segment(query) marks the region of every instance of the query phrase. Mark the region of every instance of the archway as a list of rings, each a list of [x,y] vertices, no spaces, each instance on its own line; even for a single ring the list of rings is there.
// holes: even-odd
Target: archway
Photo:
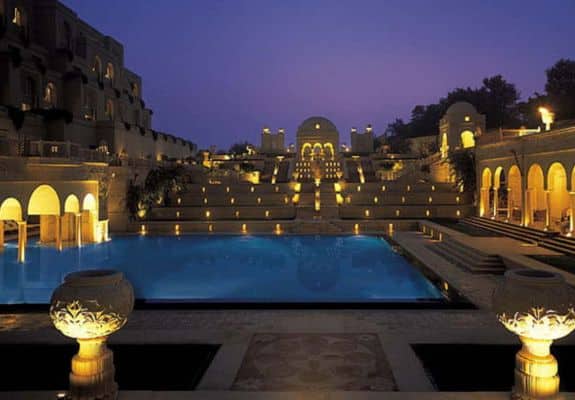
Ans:
[[[312,154],[312,158],[315,159],[319,159],[323,158],[324,154],[323,149],[323,145],[322,147],[321,143],[316,143],[313,145]]]
[[[539,164],[532,164],[528,171],[527,178],[526,207],[526,219],[525,221],[527,225],[535,225],[539,224],[541,225],[545,223],[547,210],[544,187],[544,176],[542,168]]]
[[[20,203],[17,199],[13,198],[6,198],[0,206],[0,221],[22,221],[22,208]]]
[[[460,138],[461,136],[461,144],[463,148],[470,148],[475,147],[475,140],[474,133],[468,130],[466,130],[461,133]]]
[[[311,158],[312,147],[310,143],[304,143],[301,149],[301,156],[302,160],[309,160],[310,156]]]
[[[93,194],[89,193],[84,196],[82,203],[81,226],[81,233],[83,240],[91,243],[92,242],[96,241],[96,226],[98,219],[98,210],[96,198]]]
[[[56,191],[51,186],[43,184],[37,187],[33,192],[28,203],[28,216],[39,216],[40,228],[40,243],[50,243],[55,242],[58,247],[61,245],[60,214],[61,210],[59,197]]]
[[[547,175],[547,201],[547,210],[549,216],[545,226],[549,229],[563,231],[568,229],[568,225],[570,212],[570,202],[569,193],[567,190],[567,175],[565,169],[561,163],[555,161],[549,168]]]
[[[507,184],[505,172],[502,166],[496,168],[493,179],[493,212],[492,214],[494,218],[498,218],[499,210],[506,207],[507,201]]]
[[[484,168],[481,177],[481,181],[480,204],[480,216],[487,216],[490,208],[490,191],[492,179],[492,174],[490,168]]]
[[[522,178],[521,173],[517,165],[512,165],[508,172],[507,193],[507,219],[512,222],[516,220],[520,223],[522,222],[522,212],[523,208],[522,193]]]
[[[333,143],[326,142],[328,143],[324,143],[324,152],[326,159],[333,160],[335,156],[334,148],[332,144]]]

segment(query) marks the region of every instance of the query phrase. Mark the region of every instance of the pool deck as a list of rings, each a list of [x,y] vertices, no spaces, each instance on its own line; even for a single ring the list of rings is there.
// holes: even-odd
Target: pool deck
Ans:
[[[501,327],[490,310],[492,289],[502,280],[501,276],[471,274],[457,267],[430,250],[426,245],[432,242],[417,232],[397,232],[393,239],[415,257],[426,261],[426,265],[455,287],[479,308],[460,310],[260,310],[136,310],[126,326],[110,338],[110,343],[210,343],[222,345],[195,392],[122,392],[120,399],[194,399],[213,400],[273,399],[284,400],[395,399],[400,400],[480,399],[491,400],[508,398],[508,393],[468,393],[436,392],[411,346],[417,343],[518,344],[518,339]],[[390,370],[397,392],[329,390],[329,384],[325,389],[314,391],[290,391],[274,390],[274,385],[279,388],[286,383],[285,379],[270,383],[254,378],[252,383],[256,388],[267,387],[266,391],[230,390],[239,385],[238,374],[250,357],[257,357],[252,341],[256,334],[270,336],[291,335],[298,340],[319,336],[345,336],[349,341],[364,340],[367,334],[378,338]],[[46,313],[0,314],[0,343],[71,343],[65,338],[54,329]],[[0,393],[0,399],[55,399],[54,392]],[[574,334],[559,343],[575,344]],[[249,379],[250,370],[246,369],[241,374]],[[563,398],[575,399],[570,393]]]

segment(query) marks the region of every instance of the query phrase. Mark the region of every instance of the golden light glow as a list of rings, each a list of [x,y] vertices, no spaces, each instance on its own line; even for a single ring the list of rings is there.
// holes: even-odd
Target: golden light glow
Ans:
[[[339,205],[343,204],[344,198],[343,200],[343,196],[339,193],[337,193],[336,196],[336,203]]]
[[[428,197],[428,203],[432,203],[433,201],[432,197],[430,197],[432,196]]]
[[[229,193],[230,192],[230,188],[228,187],[226,187],[226,193]]]
[[[274,231],[276,235],[280,235],[282,232],[281,227],[281,223],[280,225],[279,223],[275,225],[275,229]]]
[[[177,200],[177,204],[180,205],[181,205],[181,198],[178,197]]]
[[[242,233],[247,233],[247,224],[243,223],[241,227]]]
[[[405,203],[406,199],[405,196],[402,196],[401,198],[401,202],[404,203]]]
[[[456,196],[456,203],[459,204],[460,202],[460,197],[458,196]]]
[[[399,217],[400,215],[400,210],[398,209],[396,209],[395,213],[396,217]]]
[[[30,198],[28,205],[28,215],[60,215],[60,201],[57,193],[50,185],[40,185],[35,189]]]
[[[260,204],[261,204],[261,199],[259,196],[257,199],[257,203]]]
[[[432,191],[435,191],[436,187],[435,189],[435,185],[432,185],[431,188]]]
[[[406,189],[408,192],[411,191],[411,186],[409,185],[407,185]]]
[[[180,235],[180,225],[178,224],[177,223],[174,227],[174,231],[176,235]]]
[[[64,208],[64,212],[67,213],[74,213],[76,214],[80,212],[80,204],[79,200],[75,195],[71,194],[66,198]]]
[[[271,211],[267,210],[265,212],[265,216],[267,219],[270,215],[270,212]]]
[[[426,210],[426,216],[429,217],[431,213],[430,214],[430,210]]]
[[[339,182],[335,182],[334,185],[334,190],[336,193],[340,193],[342,188],[341,189],[341,184]]]
[[[368,209],[367,208],[364,212],[365,217],[369,217],[370,215],[370,210]]]
[[[176,211],[176,218],[180,218],[180,214],[181,216],[180,212],[181,211]]]
[[[206,192],[206,188],[204,187],[201,188],[202,193],[205,193]]]
[[[211,216],[211,213],[208,209],[205,213],[205,217],[208,218],[212,217]]]
[[[255,187],[253,186],[250,187],[250,192],[254,193],[253,192],[255,191]]]
[[[538,110],[541,115],[542,121],[545,126],[545,130],[548,131],[551,129],[551,125],[554,121],[555,114],[548,109],[544,107],[540,107]]]
[[[354,232],[355,234],[359,234],[359,224],[355,223],[357,224],[354,224]]]
[[[294,184],[294,192],[299,193],[300,193],[301,189],[301,182],[300,184],[299,182]]]
[[[468,130],[466,130],[462,132],[460,136],[461,140],[461,144],[463,148],[471,148],[475,147],[475,138],[474,133]]]
[[[461,216],[461,214],[460,210],[457,210],[456,212],[456,216],[459,217]]]
[[[235,217],[238,218],[239,218],[240,214],[240,213],[237,209],[234,213]]]
[[[386,187],[384,184],[381,189],[381,191],[386,191]]]
[[[203,201],[204,204],[208,204],[208,199],[206,198],[204,198]]]
[[[361,192],[361,186],[358,185],[357,188],[357,192]]]
[[[376,205],[378,202],[378,198],[376,195],[373,199],[373,201]]]
[[[232,206],[235,202],[235,198],[231,197],[233,198],[230,198],[230,204],[232,204]]]
[[[4,200],[0,206],[0,220],[7,220],[22,221],[22,209],[20,204],[18,200],[14,198],[8,198]]]
[[[292,199],[292,203],[294,204],[298,204],[299,203],[299,199],[300,197],[299,193],[298,193],[294,194],[294,195]]]
[[[548,310],[542,307],[535,307],[525,313],[517,313],[513,315],[508,315],[504,313],[497,315],[498,319],[507,329],[521,337],[543,340],[555,340],[566,336],[575,329],[575,312],[572,308],[568,309],[567,314],[561,315],[553,310]]]
[[[140,233],[141,235],[145,235],[147,234],[146,225],[141,225],[140,229]]]
[[[211,224],[208,225],[208,230],[209,232],[213,232],[213,225]]]
[[[388,233],[391,237],[393,235],[394,231],[394,227],[393,223],[389,223],[388,226]]]

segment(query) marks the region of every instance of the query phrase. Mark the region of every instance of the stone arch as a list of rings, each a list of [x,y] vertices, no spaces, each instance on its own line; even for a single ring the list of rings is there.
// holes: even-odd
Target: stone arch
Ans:
[[[2,202],[0,206],[0,221],[9,220],[18,221],[22,221],[22,207],[19,201],[15,198],[9,197]]]
[[[335,155],[334,147],[333,147],[332,143],[328,142],[326,144],[325,142],[323,146],[324,148],[324,153],[328,159],[334,159]]]
[[[567,190],[567,174],[563,165],[559,162],[553,162],[548,170],[547,175],[548,203],[547,208],[549,215],[548,225],[554,227],[562,221],[567,221],[570,213],[570,202],[569,193]]]
[[[37,187],[32,193],[28,202],[28,208],[27,206],[28,215],[60,215],[60,199],[55,189],[49,185],[44,184]]]
[[[489,203],[490,191],[492,184],[492,174],[490,169],[487,167],[483,169],[481,176],[480,202],[480,216],[486,216],[490,208]]]
[[[545,216],[547,209],[545,195],[545,182],[543,170],[539,164],[535,163],[530,166],[527,175],[527,191],[526,195],[528,218],[526,222],[529,224],[540,222],[545,220]]]
[[[73,194],[70,194],[66,199],[64,205],[64,212],[67,213],[74,213],[76,214],[80,212],[80,204],[79,200],[77,196]]]
[[[82,203],[81,230],[81,235],[84,241],[90,242],[94,242],[97,236],[96,234],[98,215],[97,201],[94,195],[88,192],[84,197]]]
[[[512,221],[517,218],[522,222],[522,212],[523,208],[522,191],[523,191],[522,184],[522,179],[521,172],[517,165],[512,165],[509,169],[507,176],[507,191],[508,201],[507,205],[508,211],[508,219]]]
[[[321,143],[317,142],[313,144],[312,151],[312,155],[314,158],[319,157],[323,157],[324,152],[323,151],[323,147]]]
[[[475,136],[473,132],[469,130],[465,130],[460,134],[461,144],[462,148],[471,148],[475,147]]]
[[[95,196],[91,193],[87,193],[84,197],[82,203],[82,209],[83,211],[87,211],[96,212],[97,210],[97,204]]]
[[[302,159],[306,159],[306,158],[311,156],[312,149],[312,145],[311,144],[306,142],[307,143],[304,143],[301,149],[301,155]]]

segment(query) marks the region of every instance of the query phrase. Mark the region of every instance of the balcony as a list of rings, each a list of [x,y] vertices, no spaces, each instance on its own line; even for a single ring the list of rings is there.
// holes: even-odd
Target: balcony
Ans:
[[[96,150],[84,148],[78,144],[70,142],[56,141],[45,141],[41,140],[33,141],[20,140],[0,138],[0,156],[27,157],[51,158],[73,160],[85,162],[103,162],[107,163],[109,160],[109,155],[104,152]]]

